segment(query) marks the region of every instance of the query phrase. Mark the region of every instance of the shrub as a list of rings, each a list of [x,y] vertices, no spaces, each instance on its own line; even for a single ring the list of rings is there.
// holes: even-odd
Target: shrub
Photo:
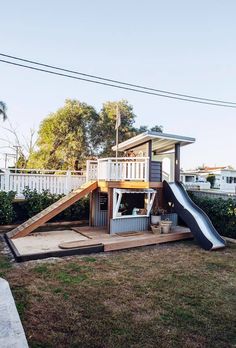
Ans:
[[[42,193],[39,193],[35,190],[37,189],[31,190],[28,187],[23,190],[24,198],[25,196],[24,206],[27,216],[25,217],[29,218],[33,216],[49,206],[55,202],[62,197],[64,196],[62,195],[52,194],[47,190],[43,190]]]
[[[194,195],[194,193],[189,193],[190,196],[195,203],[208,215],[217,231],[224,236],[230,237],[232,238],[236,238],[236,199],[229,199],[225,200],[221,198],[217,198],[201,197]]]
[[[13,222],[15,215],[12,202],[13,202],[15,196],[15,192],[11,191],[7,193],[3,191],[0,191],[0,224],[9,224]]]
[[[27,187],[23,192],[25,197],[25,201],[21,205],[21,216],[17,215],[20,220],[24,220],[33,216],[49,206],[64,196],[64,195],[55,194],[51,194],[49,191],[45,190],[41,193],[39,193],[35,190],[31,190]],[[74,204],[63,211],[52,219],[52,221],[68,221],[82,219],[87,219],[89,215],[89,197],[84,197]]]
[[[18,201],[12,202],[15,196],[14,192],[10,193],[0,192],[0,224],[15,223],[20,223],[35,215],[64,196],[65,195],[52,194],[46,190],[39,194],[36,190],[31,190],[27,187],[23,192],[25,199],[24,201]],[[89,197],[84,197],[62,212],[53,218],[52,221],[70,221],[82,219],[88,219],[89,215]]]

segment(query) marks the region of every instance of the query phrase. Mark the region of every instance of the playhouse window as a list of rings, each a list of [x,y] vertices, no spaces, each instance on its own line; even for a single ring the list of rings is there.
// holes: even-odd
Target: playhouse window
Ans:
[[[130,217],[136,217],[149,216],[154,200],[156,192],[151,189],[134,191],[130,190],[114,189],[113,200],[113,218]]]

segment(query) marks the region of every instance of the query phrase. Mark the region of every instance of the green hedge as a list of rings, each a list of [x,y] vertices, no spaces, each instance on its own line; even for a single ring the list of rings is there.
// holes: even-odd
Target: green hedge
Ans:
[[[200,197],[195,195],[189,192],[191,198],[209,217],[217,230],[221,235],[233,238],[236,238],[236,199],[231,199],[223,200],[222,198],[218,198]]]
[[[41,193],[37,193],[37,191],[26,188],[23,193],[24,193],[25,199],[24,201],[14,201],[15,193],[13,192],[6,193],[4,192],[0,192],[0,225],[7,224],[16,223],[20,223],[24,221],[38,213],[64,196],[64,195],[51,194],[50,192],[45,190]],[[88,219],[89,215],[89,197],[84,197],[62,212],[49,221],[70,221],[84,219]]]
[[[0,191],[0,224],[8,224],[12,223],[15,219],[16,218],[16,214],[13,207],[13,201],[15,196],[15,192],[11,192],[13,191],[7,193],[2,191]]]

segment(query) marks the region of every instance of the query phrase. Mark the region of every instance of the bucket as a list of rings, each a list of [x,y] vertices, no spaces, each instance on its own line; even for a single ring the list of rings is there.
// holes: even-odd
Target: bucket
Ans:
[[[161,227],[162,233],[163,233],[165,234],[170,232],[172,224],[172,221],[167,220],[163,220],[162,222],[161,220]]]
[[[161,234],[161,226],[159,225],[151,225],[151,229],[154,235],[155,234]]]

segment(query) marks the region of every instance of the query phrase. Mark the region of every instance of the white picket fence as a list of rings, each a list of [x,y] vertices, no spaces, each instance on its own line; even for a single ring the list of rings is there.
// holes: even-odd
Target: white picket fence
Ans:
[[[44,190],[48,190],[50,193],[57,194],[67,194],[72,190],[81,187],[86,181],[86,174],[82,171],[45,170],[33,169],[1,169],[0,176],[0,191],[6,191],[4,192],[15,191],[18,198],[23,197],[23,190],[27,187],[32,190],[36,188],[36,191],[40,193]]]

